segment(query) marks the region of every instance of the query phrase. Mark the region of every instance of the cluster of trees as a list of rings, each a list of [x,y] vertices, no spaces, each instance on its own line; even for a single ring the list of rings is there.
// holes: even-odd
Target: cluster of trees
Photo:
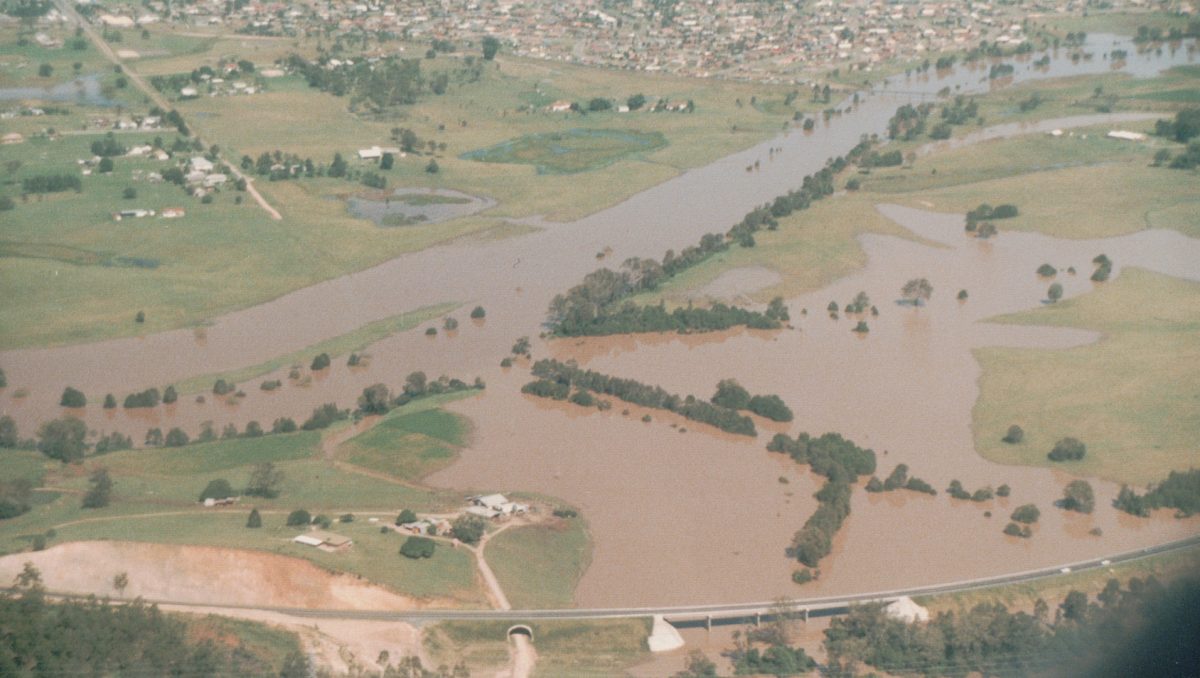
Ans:
[[[114,484],[106,468],[97,468],[89,475],[89,490],[84,494],[81,504],[82,508],[89,509],[102,508],[107,506],[111,499],[111,495]]]
[[[1094,510],[1095,500],[1092,486],[1086,480],[1073,480],[1065,487],[1063,499],[1058,502],[1059,506],[1067,510],[1083,513],[1090,513]]]
[[[478,544],[484,533],[486,528],[486,524],[482,517],[468,514],[462,514],[452,522],[452,535],[461,542],[469,544]]]
[[[846,155],[829,160],[824,168],[813,174],[804,177],[799,188],[777,197],[771,203],[754,208],[728,231],[725,237],[715,233],[704,235],[697,246],[687,247],[678,254],[668,249],[660,263],[650,259],[632,258],[624,262],[618,273],[604,267],[588,274],[581,283],[553,299],[549,309],[548,325],[555,333],[562,324],[571,327],[585,327],[599,316],[612,312],[620,301],[638,292],[655,290],[662,282],[728,248],[731,240],[746,248],[755,246],[754,234],[763,228],[774,230],[778,228],[778,219],[808,208],[812,203],[835,192],[835,177],[851,163],[862,162],[874,144],[870,138],[865,137]],[[776,319],[786,321],[786,316]]]
[[[1188,143],[1191,139],[1200,136],[1200,107],[1188,107],[1177,112],[1174,120],[1158,120],[1155,124],[1155,134],[1182,143]]]
[[[931,283],[926,278],[918,278],[907,281],[901,290],[901,295],[906,302],[914,306],[919,306],[930,299],[933,291]]]
[[[981,239],[987,239],[997,234],[998,230],[990,220],[1012,218],[1019,214],[1018,208],[1011,204],[1002,204],[994,207],[985,203],[970,211],[966,215],[965,231],[972,234]]]
[[[309,418],[302,424],[301,428],[306,431],[322,429],[326,428],[336,422],[349,418],[349,411],[339,409],[335,403],[327,403],[314,409]]]
[[[124,155],[129,149],[119,142],[116,138],[113,132],[108,132],[105,136],[91,143],[90,148],[93,155],[103,157],[112,157]]]
[[[1200,603],[1200,583],[1189,577],[1165,587],[1152,577],[1145,580],[1132,578],[1124,591],[1117,580],[1110,580],[1093,604],[1083,592],[1071,591],[1051,616],[1049,604],[1039,598],[1032,613],[1011,612],[1001,604],[982,603],[966,612],[943,612],[927,623],[910,624],[888,616],[880,606],[855,607],[848,615],[834,618],[825,634],[828,676],[855,676],[861,664],[891,675],[918,673],[931,676],[996,675],[1035,675],[1065,671],[1074,675],[1168,675],[1176,670],[1172,667],[1194,665],[1195,610]]]
[[[67,463],[74,463],[82,460],[87,447],[85,443],[87,432],[86,425],[78,418],[67,416],[45,422],[40,427],[38,431],[37,449],[48,457]]]
[[[663,281],[721,251],[728,249],[728,245],[719,234],[706,234],[697,246],[685,248],[678,257],[672,250],[667,252],[661,264],[651,259],[631,258],[625,261],[619,271],[602,268],[587,274],[581,283],[561,294],[556,295],[550,304],[548,321],[554,334],[564,334],[563,327],[574,331],[591,326],[598,319],[613,313],[620,301],[638,292],[654,290]]]
[[[26,478],[17,478],[13,479],[0,479],[0,521],[22,515],[30,510],[33,486],[33,482]]]
[[[1186,146],[1184,150],[1174,156],[1169,149],[1161,149],[1155,153],[1153,166],[1167,166],[1173,169],[1192,169],[1200,166],[1200,140],[1192,140]]]
[[[937,491],[927,482],[919,478],[908,476],[908,466],[902,463],[897,465],[885,480],[881,481],[878,477],[873,475],[865,486],[866,491],[876,493],[893,491],[899,489],[905,489],[932,495],[936,495]]]
[[[419,59],[388,57],[374,63],[362,59],[330,68],[327,55],[314,62],[293,53],[286,62],[289,69],[305,78],[309,86],[337,96],[348,96],[356,103],[366,104],[378,110],[400,105],[410,105],[416,103],[420,94],[428,87],[435,94],[444,94],[449,78],[434,78],[428,82],[422,77]]]
[[[917,106],[907,104],[900,107],[888,122],[888,139],[910,141],[915,139],[925,132],[926,126],[926,120],[933,109],[933,103],[924,103]]]
[[[72,174],[50,174],[48,175],[37,175],[24,178],[21,183],[21,189],[23,194],[41,194],[72,190],[79,192],[83,191],[80,176]]]
[[[950,483],[946,491],[951,497],[961,500],[967,500],[975,502],[981,502],[991,500],[995,495],[993,489],[989,486],[977,489],[974,493],[967,491],[958,479],[953,479]]]
[[[1192,19],[1185,28],[1175,27],[1169,28],[1164,35],[1164,29],[1157,27],[1139,26],[1133,41],[1138,43],[1153,42],[1159,42],[1163,40],[1176,41],[1189,37],[1200,37],[1200,21]]]
[[[1101,282],[1105,281],[1110,277],[1112,269],[1112,261],[1106,255],[1102,253],[1093,258],[1092,262],[1096,267],[1090,279],[1093,281]]]
[[[1011,522],[1007,524],[1003,531],[1005,535],[1027,538],[1032,537],[1032,530],[1030,526],[1038,521],[1040,514],[1039,508],[1032,504],[1026,504],[1016,508],[1010,517]]]
[[[778,308],[782,308],[782,314],[785,318],[787,313],[780,297],[772,302],[775,306],[764,312],[753,311],[720,303],[713,304],[711,308],[697,308],[690,305],[667,311],[665,304],[640,306],[628,301],[613,310],[600,310],[583,324],[578,324],[585,316],[581,314],[572,314],[556,325],[555,332],[562,336],[603,336],[617,334],[648,332],[674,332],[683,333],[720,331],[736,326],[744,326],[754,329],[779,329],[782,325]]]
[[[409,374],[401,391],[393,395],[390,389],[382,383],[377,383],[365,388],[358,401],[358,412],[365,414],[384,414],[394,407],[400,407],[418,398],[446,393],[457,392],[474,388],[481,390],[485,388],[484,382],[477,377],[473,385],[456,378],[450,378],[444,375],[433,381],[428,380],[424,372],[417,371]]]
[[[727,379],[719,382],[714,396],[710,399],[713,404],[735,410],[747,410],[774,421],[787,422],[793,420],[793,413],[778,395],[752,395],[734,379]]]
[[[181,619],[163,614],[158,608],[138,600],[118,605],[93,598],[82,601],[51,601],[47,599],[39,570],[28,563],[18,577],[15,591],[0,593],[0,618],[5,619],[4,652],[0,653],[0,675],[28,676],[105,675],[183,676],[188,675],[285,675],[289,678],[298,678],[309,675],[303,655],[296,652],[289,661],[300,665],[303,671],[282,673],[260,649],[239,642],[214,644],[211,640],[198,641]]]
[[[787,676],[805,675],[816,669],[816,661],[810,657],[802,647],[792,647],[785,644],[770,644],[763,650],[753,647],[737,647],[730,654],[730,659],[733,665],[735,675],[745,675],[756,676],[760,675]]]
[[[996,79],[1011,76],[1014,72],[1014,67],[1012,64],[1004,63],[1000,63],[996,64],[993,64],[989,70],[989,79]]]
[[[399,554],[411,559],[419,559],[432,557],[435,551],[436,545],[435,541],[426,537],[416,536],[409,536],[399,549]]]
[[[1077,439],[1072,437],[1066,437],[1057,441],[1052,449],[1047,455],[1050,460],[1055,461],[1073,461],[1082,459],[1086,453],[1086,445]]]
[[[900,150],[891,150],[893,151],[882,152],[872,151],[864,156],[860,163],[864,167],[893,167],[903,165],[903,156]]]
[[[125,436],[115,431],[97,439],[93,449],[97,455],[102,455],[108,452],[114,452],[122,450],[129,450],[133,449],[133,437]]]
[[[875,452],[860,447],[836,433],[826,433],[816,439],[802,433],[794,440],[783,434],[777,434],[767,446],[768,451],[787,453],[797,463],[808,464],[813,472],[825,477],[827,481],[815,495],[819,503],[818,508],[794,536],[787,553],[809,567],[816,567],[820,560],[830,552],[833,538],[850,512],[851,484],[857,481],[859,476],[873,474],[876,468]]]
[[[1185,517],[1200,513],[1200,469],[1191,469],[1185,472],[1172,471],[1165,480],[1159,483],[1143,495],[1139,495],[1124,485],[1113,505],[1120,510],[1137,516],[1148,516],[1153,509],[1162,508],[1175,508],[1177,517]]]
[[[153,387],[137,393],[127,395],[122,406],[127,409],[146,408],[156,407],[159,403],[168,404],[176,402],[179,395],[173,386],[167,386],[160,395],[159,389]],[[115,400],[110,393],[105,400],[105,408],[115,407]]]
[[[572,364],[550,359],[538,360],[533,366],[532,374],[540,379],[522,388],[523,392],[546,397],[546,393],[562,394],[563,399],[573,386],[580,390],[610,395],[630,403],[673,412],[692,420],[712,425],[727,432],[752,436],[757,435],[753,420],[732,409],[712,404],[689,395],[685,398],[669,393],[659,386],[652,386],[630,379],[617,378],[589,370],[583,370]]]
[[[942,106],[939,114],[941,119],[945,124],[952,125],[963,125],[978,117],[978,105],[976,101],[973,97],[968,99],[962,95],[957,95],[953,101]],[[930,137],[934,136],[931,132]]]
[[[74,388],[69,386],[65,388],[60,400],[60,405],[64,407],[73,408],[81,408],[86,406],[87,400],[85,394]]]

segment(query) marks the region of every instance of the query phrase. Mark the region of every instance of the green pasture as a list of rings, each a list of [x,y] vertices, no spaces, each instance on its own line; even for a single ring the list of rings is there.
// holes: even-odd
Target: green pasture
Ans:
[[[1098,286],[1093,293],[1031,311],[1000,318],[996,322],[1085,328],[1103,333],[1096,344],[1062,350],[988,348],[975,351],[982,368],[979,398],[973,410],[975,446],[983,456],[999,463],[1055,467],[1081,476],[1097,476],[1138,486],[1164,479],[1170,470],[1186,470],[1196,465],[1196,441],[1200,433],[1200,404],[1194,387],[1200,379],[1200,284],[1135,269],[1124,269],[1117,278]],[[1058,439],[1071,436],[1087,444],[1087,454],[1081,461],[1051,462],[1046,456]],[[1025,432],[1024,441],[1014,446],[1000,441],[1011,424],[1021,425]]]

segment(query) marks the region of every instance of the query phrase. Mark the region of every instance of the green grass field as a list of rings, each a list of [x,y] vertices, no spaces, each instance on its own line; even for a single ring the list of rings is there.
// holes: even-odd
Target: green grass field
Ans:
[[[584,622],[566,621],[533,622],[528,624],[534,635],[533,644],[538,654],[536,675],[615,675],[649,657],[646,639],[650,634],[650,619],[627,619]],[[438,661],[453,664],[461,659],[474,671],[504,665],[508,660],[506,632],[514,622],[498,621],[494,622],[441,622],[426,630],[424,642],[426,650]]]
[[[974,416],[975,445],[983,456],[999,463],[1056,467],[1077,475],[1094,475],[1139,486],[1165,478],[1169,470],[1185,470],[1196,465],[1196,441],[1200,434],[1200,407],[1194,387],[1200,380],[1200,285],[1136,269],[1128,269],[1090,294],[1036,310],[1000,318],[999,322],[1088,328],[1104,333],[1097,344],[1064,350],[989,348],[975,351],[983,370]],[[1077,462],[1052,463],[1046,456],[1058,438],[1073,436],[1087,444],[1087,457]],[[1018,424],[1026,431],[1023,443],[1011,446],[1000,440],[1010,424]]]
[[[572,606],[575,587],[590,561],[590,546],[586,525],[580,517],[555,521],[547,524],[509,529],[497,535],[488,542],[485,555],[514,609],[534,609]]]
[[[469,423],[458,415],[436,408],[448,402],[471,396],[473,390],[424,398],[388,414],[383,421],[371,429],[339,445],[336,451],[337,458],[350,464],[405,480],[414,481],[449,465],[457,458],[459,448],[465,445],[469,430]]]
[[[63,465],[45,460],[39,453],[12,451],[0,456],[0,476],[42,478],[41,483],[58,491],[38,498],[31,512],[0,522],[0,552],[9,553],[29,548],[35,536],[56,531],[48,542],[99,539],[198,544],[265,550],[302,558],[333,570],[350,572],[409,595],[451,598],[467,605],[483,604],[483,596],[476,584],[473,558],[464,552],[440,548],[432,560],[413,561],[397,556],[402,537],[382,533],[362,516],[350,524],[336,523],[333,529],[354,539],[355,546],[350,552],[331,554],[290,543],[297,530],[283,525],[286,514],[299,507],[335,519],[346,513],[373,512],[389,522],[402,507],[424,512],[445,511],[459,504],[457,495],[402,484],[339,469],[321,458],[319,432],[300,432],[169,448],[132,450],[90,457],[81,465]],[[198,496],[210,480],[225,479],[236,489],[245,486],[254,463],[271,461],[285,474],[276,499],[246,497],[236,510],[204,509],[197,504]],[[85,510],[79,507],[91,468],[107,467],[114,482],[112,503],[103,509]],[[264,528],[250,531],[243,526],[251,506],[263,512]],[[414,411],[429,412],[440,403],[434,398],[415,402]],[[423,417],[417,425],[427,427],[432,417]],[[450,431],[444,425],[433,430]]]
[[[666,146],[666,141],[661,133],[646,134],[633,131],[619,131],[599,129],[573,129],[560,133],[532,134],[505,141],[497,145],[464,153],[461,157],[468,160],[493,163],[533,165],[540,174],[569,174],[599,169],[635,154],[645,154]]]

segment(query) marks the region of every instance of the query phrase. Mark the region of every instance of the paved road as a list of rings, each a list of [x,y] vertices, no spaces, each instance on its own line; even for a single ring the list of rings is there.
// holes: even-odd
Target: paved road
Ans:
[[[1077,572],[1107,567],[1152,556],[1200,546],[1200,534],[1187,538],[1131,552],[1051,567],[997,576],[929,586],[831,597],[777,601],[685,606],[573,609],[510,610],[454,609],[380,610],[349,610],[219,605],[161,600],[146,600],[151,603],[180,607],[201,607],[213,609],[269,611],[299,617],[332,619],[410,622],[458,620],[571,620],[644,617],[662,615],[670,621],[740,618],[773,613],[783,608],[798,612],[838,613],[855,604],[892,601],[898,598],[937,594],[949,594],[1010,584],[1028,582],[1060,576],[1066,570]],[[54,597],[82,599],[88,596],[50,592]]]

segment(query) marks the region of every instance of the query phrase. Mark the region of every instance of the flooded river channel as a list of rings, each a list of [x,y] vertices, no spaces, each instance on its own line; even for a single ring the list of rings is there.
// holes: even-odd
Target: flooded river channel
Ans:
[[[721,378],[735,377],[754,393],[778,393],[798,418],[786,426],[760,420],[758,440],[730,435],[663,413],[615,406],[606,413],[521,396],[518,389],[529,377],[523,364],[507,370],[497,367],[517,336],[538,336],[549,300],[596,267],[596,253],[612,248],[606,264],[692,245],[704,233],[725,230],[751,208],[787,191],[866,134],[881,132],[898,105],[948,85],[966,93],[988,87],[985,70],[961,69],[950,76],[900,79],[808,135],[796,131],[668,181],[594,216],[500,241],[463,240],[410,255],[217,318],[204,332],[185,330],[62,348],[11,351],[0,354],[10,385],[0,397],[0,409],[16,417],[23,433],[61,412],[56,400],[66,384],[84,390],[94,403],[80,413],[93,429],[126,431],[139,440],[149,426],[181,426],[194,435],[203,420],[218,425],[304,416],[315,406],[332,400],[349,407],[365,385],[380,381],[398,386],[410,370],[487,380],[486,392],[449,406],[474,421],[474,442],[455,465],[427,478],[435,487],[548,493],[580,507],[591,528],[596,552],[575,596],[578,605],[609,606],[719,602],[885,589],[999,574],[1147,546],[1197,531],[1200,520],[1136,519],[1107,508],[1118,487],[1094,481],[1099,509],[1092,515],[1070,514],[1050,507],[1070,477],[1053,471],[994,465],[974,452],[970,422],[980,372],[971,349],[991,345],[1066,348],[1097,340],[1092,332],[987,324],[986,317],[1040,306],[1047,283],[1032,273],[1044,261],[1081,274],[1061,277],[1067,298],[1089,292],[1090,259],[1103,251],[1121,268],[1135,266],[1190,279],[1200,278],[1200,243],[1173,232],[1149,231],[1098,241],[1058,240],[1037,234],[1007,233],[984,243],[964,236],[961,217],[881,204],[880,213],[912,231],[912,239],[867,235],[860,239],[869,261],[862,271],[788,302],[796,329],[697,336],[660,335],[534,342],[534,355],[576,359],[587,367],[707,398]],[[783,549],[814,509],[818,479],[764,446],[776,431],[837,431],[878,452],[881,477],[901,461],[940,490],[953,478],[970,488],[1009,483],[1013,496],[979,504],[904,492],[873,496],[856,490],[852,512],[816,582],[798,589]],[[430,337],[415,329],[374,344],[368,368],[347,368],[341,360],[306,386],[291,385],[284,370],[241,385],[249,395],[239,404],[181,402],[138,414],[99,408],[101,398],[262,362],[394,314],[445,301],[461,302],[459,330]],[[1060,55],[1046,72],[1019,65],[1017,80],[1106,71],[1112,38],[1094,35],[1096,58],[1075,63]],[[823,309],[830,300],[845,303],[862,289],[880,310],[865,337],[850,332],[857,318],[830,319]],[[1030,540],[1000,534],[1011,508],[1031,501],[1044,512]],[[1143,76],[1193,58],[1184,49],[1143,56],[1123,42],[1132,56],[1125,68]],[[926,276],[936,291],[929,305],[917,308],[893,303],[905,280]],[[257,382],[278,377],[286,386],[271,393],[258,391]],[[1090,117],[1055,121],[1057,128],[1104,122]],[[477,303],[488,309],[486,320],[469,321],[466,312]],[[953,298],[958,289],[970,290],[966,304]],[[757,159],[762,171],[744,172]]]

